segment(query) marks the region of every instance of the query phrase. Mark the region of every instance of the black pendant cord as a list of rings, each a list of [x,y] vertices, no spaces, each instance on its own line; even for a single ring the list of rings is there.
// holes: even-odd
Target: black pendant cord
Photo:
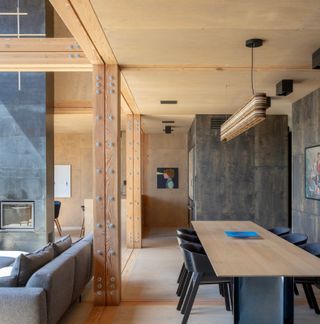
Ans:
[[[251,55],[251,83],[252,95],[256,94],[255,93],[254,86],[254,82],[253,78],[254,78],[253,72],[254,56],[254,48],[252,45],[251,50],[252,48]]]

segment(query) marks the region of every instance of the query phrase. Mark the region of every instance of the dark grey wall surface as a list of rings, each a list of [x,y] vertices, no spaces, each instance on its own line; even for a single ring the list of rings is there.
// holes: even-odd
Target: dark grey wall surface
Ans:
[[[292,124],[292,219],[294,231],[308,234],[310,242],[320,241],[320,201],[305,198],[305,148],[311,146],[320,145],[320,88],[293,104],[292,111],[293,119]]]
[[[53,75],[42,73],[21,73],[21,91],[18,90],[18,73],[0,73],[0,200],[30,200],[35,201],[35,230],[27,232],[0,231],[0,249],[9,250],[24,250],[31,251],[47,242],[48,238],[53,238],[53,119],[50,109],[53,105]],[[26,12],[27,15],[20,16],[20,34],[37,34],[52,36],[52,8],[48,1],[40,0],[20,0],[20,12]],[[18,32],[17,16],[0,16],[0,26],[1,34],[6,34],[10,37]],[[0,5],[0,12],[17,12],[17,1],[1,0]]]
[[[225,144],[220,142],[218,130],[211,129],[211,119],[214,115],[197,115],[194,123],[195,143],[195,219],[200,220],[252,220],[263,226],[268,227],[287,225],[288,221],[288,123],[287,116],[276,116],[268,115],[267,119],[259,125]]]

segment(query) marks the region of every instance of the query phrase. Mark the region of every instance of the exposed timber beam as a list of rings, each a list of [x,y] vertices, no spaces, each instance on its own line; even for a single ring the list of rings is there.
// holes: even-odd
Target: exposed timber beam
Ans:
[[[89,0],[50,0],[55,9],[60,16],[71,33],[76,39],[86,54],[87,54],[82,42],[81,37],[77,36],[77,27],[74,22],[76,16],[84,31],[88,37],[91,45],[102,59],[105,64],[109,65],[118,64],[115,56],[101,25]],[[140,114],[138,107],[122,72],[121,74],[121,92],[123,97],[133,114]]]
[[[76,54],[79,53],[79,54],[83,53],[79,45],[74,38],[0,38],[0,52],[64,52]]]
[[[215,71],[219,72],[224,71],[235,71],[250,70],[252,66],[232,66],[210,65],[186,65],[182,64],[174,65],[129,65],[125,64],[120,66],[122,72],[129,71],[151,71],[149,72],[169,71]],[[294,70],[301,71],[315,71],[309,66],[283,66],[268,65],[264,66],[255,66],[254,69],[256,71],[291,71],[289,70],[296,71]]]
[[[124,76],[122,72],[121,75],[121,91],[123,98],[134,115],[135,114],[140,114],[139,109],[132,94],[130,89]]]
[[[50,0],[51,3],[56,11],[76,40],[81,47],[91,64],[104,64],[100,56],[90,38],[88,34],[86,29],[80,20],[73,7],[70,0]]]
[[[62,71],[92,71],[92,64],[88,60],[83,53],[71,54],[64,52],[2,52],[0,55],[0,71],[7,72],[19,71],[24,72],[30,71],[32,72],[49,71],[47,72]]]
[[[86,107],[82,108],[72,107],[54,107],[53,113],[56,115],[73,114],[87,114],[91,115],[93,114],[93,110],[90,106],[90,108]]]
[[[70,0],[70,4],[71,3],[77,15],[82,23],[91,39],[92,42],[103,60],[107,64],[118,64],[118,63],[111,47],[106,36],[102,27],[95,13],[90,1],[86,0]],[[70,31],[73,35],[73,32],[70,28]],[[58,0],[56,1],[62,1]]]

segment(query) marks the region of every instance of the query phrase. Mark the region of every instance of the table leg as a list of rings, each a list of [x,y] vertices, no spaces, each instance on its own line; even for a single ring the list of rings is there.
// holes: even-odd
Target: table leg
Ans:
[[[234,279],[234,323],[237,324],[292,324],[294,316],[294,304],[293,297],[294,285],[293,278],[277,277],[242,277]]]

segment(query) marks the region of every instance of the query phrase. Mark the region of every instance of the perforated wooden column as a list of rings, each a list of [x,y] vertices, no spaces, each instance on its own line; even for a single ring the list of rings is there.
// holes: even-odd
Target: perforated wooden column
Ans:
[[[140,115],[134,115],[134,121],[133,119],[134,129],[133,133],[134,141],[134,145],[133,149],[134,153],[134,160],[133,166],[134,170],[133,175],[134,188],[133,192],[134,204],[134,248],[141,248],[142,244],[142,222],[141,215],[142,217],[141,210],[141,194],[142,192],[141,187],[142,183],[141,178],[141,166],[142,168],[141,159],[141,119]]]
[[[93,79],[94,101],[93,99],[94,115],[94,222],[95,226],[94,233],[94,297],[95,305],[118,305],[120,302],[121,283],[120,270],[121,251],[120,244],[120,100],[119,69],[117,65],[110,65],[106,67],[98,65],[94,67]]]
[[[117,305],[120,303],[121,283],[121,263],[120,228],[121,211],[120,178],[120,74],[118,65],[107,65],[106,70],[106,98],[105,121],[105,156],[106,178],[105,184],[106,188],[106,245],[107,253],[106,257],[107,267],[106,275],[107,295],[107,305]]]
[[[93,188],[94,194],[93,198],[94,214],[94,271],[94,301],[95,305],[106,305],[106,284],[105,280],[106,276],[106,233],[105,229],[106,225],[105,220],[105,70],[104,65],[95,65],[93,72],[93,109],[94,113],[93,128],[93,145],[94,151],[93,158],[94,162],[93,179]]]
[[[133,173],[134,171],[134,149],[133,151],[134,144],[133,127],[134,129],[133,122],[133,115],[127,115],[126,140],[126,200],[126,243],[128,248],[134,248],[134,188]]]

